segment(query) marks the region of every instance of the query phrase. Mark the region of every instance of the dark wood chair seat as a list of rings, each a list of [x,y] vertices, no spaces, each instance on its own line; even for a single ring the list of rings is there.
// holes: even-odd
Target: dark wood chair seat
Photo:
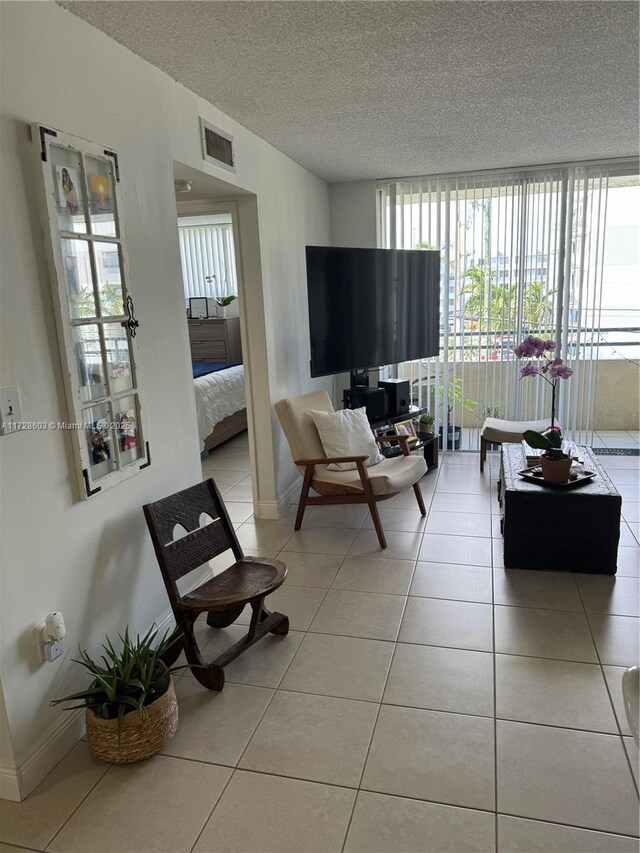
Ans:
[[[289,628],[288,618],[283,614],[270,612],[264,605],[265,597],[279,587],[286,577],[287,569],[282,561],[244,556],[214,481],[211,479],[143,507],[156,554],[176,622],[176,630],[182,641],[173,645],[165,663],[171,666],[183,649],[196,679],[209,689],[222,690],[224,685],[224,667],[266,634],[287,635]],[[207,625],[219,629],[229,626],[236,620],[246,605],[250,605],[252,614],[247,635],[209,663],[204,661],[194,630],[194,623],[200,613],[207,612]],[[222,572],[183,594],[178,591],[177,582],[229,549],[233,552],[235,562]]]
[[[177,606],[182,609],[202,612],[204,603],[208,611],[223,611],[235,606],[248,604],[271,593],[281,585],[286,577],[287,569],[285,564],[278,560],[244,557],[219,575],[178,599]]]

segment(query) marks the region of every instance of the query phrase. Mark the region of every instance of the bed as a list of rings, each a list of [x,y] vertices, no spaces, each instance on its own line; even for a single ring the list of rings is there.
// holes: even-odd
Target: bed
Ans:
[[[221,363],[193,362],[194,387],[197,413],[198,430],[201,450],[208,451],[247,428],[246,404],[243,365],[230,365]]]

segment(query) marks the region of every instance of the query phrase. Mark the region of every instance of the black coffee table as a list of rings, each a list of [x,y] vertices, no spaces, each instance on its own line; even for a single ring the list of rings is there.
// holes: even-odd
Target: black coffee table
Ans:
[[[498,499],[501,510],[501,528],[504,544],[504,563],[506,568],[544,570],[559,570],[590,573],[615,574],[617,569],[617,552],[620,532],[621,496],[589,447],[577,447],[585,468],[598,474],[592,481],[568,489],[540,485],[523,480],[517,473],[527,466],[521,443],[502,445]]]

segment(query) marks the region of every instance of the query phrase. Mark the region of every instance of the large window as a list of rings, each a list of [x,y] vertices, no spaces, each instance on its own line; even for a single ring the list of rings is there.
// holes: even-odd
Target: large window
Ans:
[[[32,130],[43,179],[47,240],[61,357],[68,405],[68,420],[54,426],[72,433],[80,495],[87,498],[131,476],[149,464],[149,444],[144,440],[140,396],[141,376],[136,364],[136,323],[128,273],[119,189],[120,174],[116,152],[37,125]]]
[[[231,214],[212,214],[214,215],[179,217],[178,222],[179,238],[185,297],[223,297],[238,294]]]
[[[411,379],[415,403],[432,407],[440,427],[449,430],[458,426],[476,429],[467,448],[472,449],[477,445],[477,431],[486,416],[521,418],[544,417],[548,411],[546,382],[520,383],[512,346],[530,332],[557,338],[564,358],[570,361],[575,373],[571,383],[563,384],[562,424],[580,440],[594,427],[598,358],[637,358],[639,316],[636,284],[640,271],[637,255],[637,228],[640,190],[636,164],[620,163],[429,178],[379,183],[380,229],[383,247],[440,249],[441,255],[441,357],[399,366],[399,373]]]

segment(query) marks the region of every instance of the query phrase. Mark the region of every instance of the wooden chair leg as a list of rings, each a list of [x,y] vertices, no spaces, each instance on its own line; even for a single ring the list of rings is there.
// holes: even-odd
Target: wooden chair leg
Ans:
[[[280,636],[286,636],[289,631],[289,618],[281,614],[282,618],[278,621],[274,621],[273,627],[270,628],[270,633]],[[260,624],[268,619],[277,615],[270,611],[263,603],[262,606],[260,618]]]
[[[205,687],[211,690],[219,691],[223,689],[225,681],[224,671],[222,667],[214,663],[207,664],[203,658],[197,642],[193,628],[194,618],[191,614],[179,617],[179,623],[184,635],[184,650],[187,661],[191,666],[191,671],[195,679]]]
[[[369,507],[374,526],[378,539],[381,548],[386,550],[387,546],[386,538],[383,529],[376,501],[372,498],[369,502]]]
[[[298,531],[301,527],[306,506],[306,502],[309,492],[314,469],[314,466],[307,466],[304,476],[302,489],[295,522],[294,526],[294,530]]]
[[[363,489],[364,496],[369,507],[374,526],[381,549],[386,549],[387,544],[373,491],[363,463],[357,461],[356,466],[359,474]]]
[[[172,633],[170,639],[175,640],[172,644],[162,656],[162,661],[167,668],[173,666],[183,650],[184,644],[184,636],[183,631],[178,625]]]
[[[487,446],[487,442],[485,438],[481,436],[480,443],[480,472],[482,473],[484,470],[484,465],[486,460]]]
[[[426,508],[424,502],[423,495],[419,483],[414,483],[413,488],[420,511],[420,512],[423,517],[426,516]]]

